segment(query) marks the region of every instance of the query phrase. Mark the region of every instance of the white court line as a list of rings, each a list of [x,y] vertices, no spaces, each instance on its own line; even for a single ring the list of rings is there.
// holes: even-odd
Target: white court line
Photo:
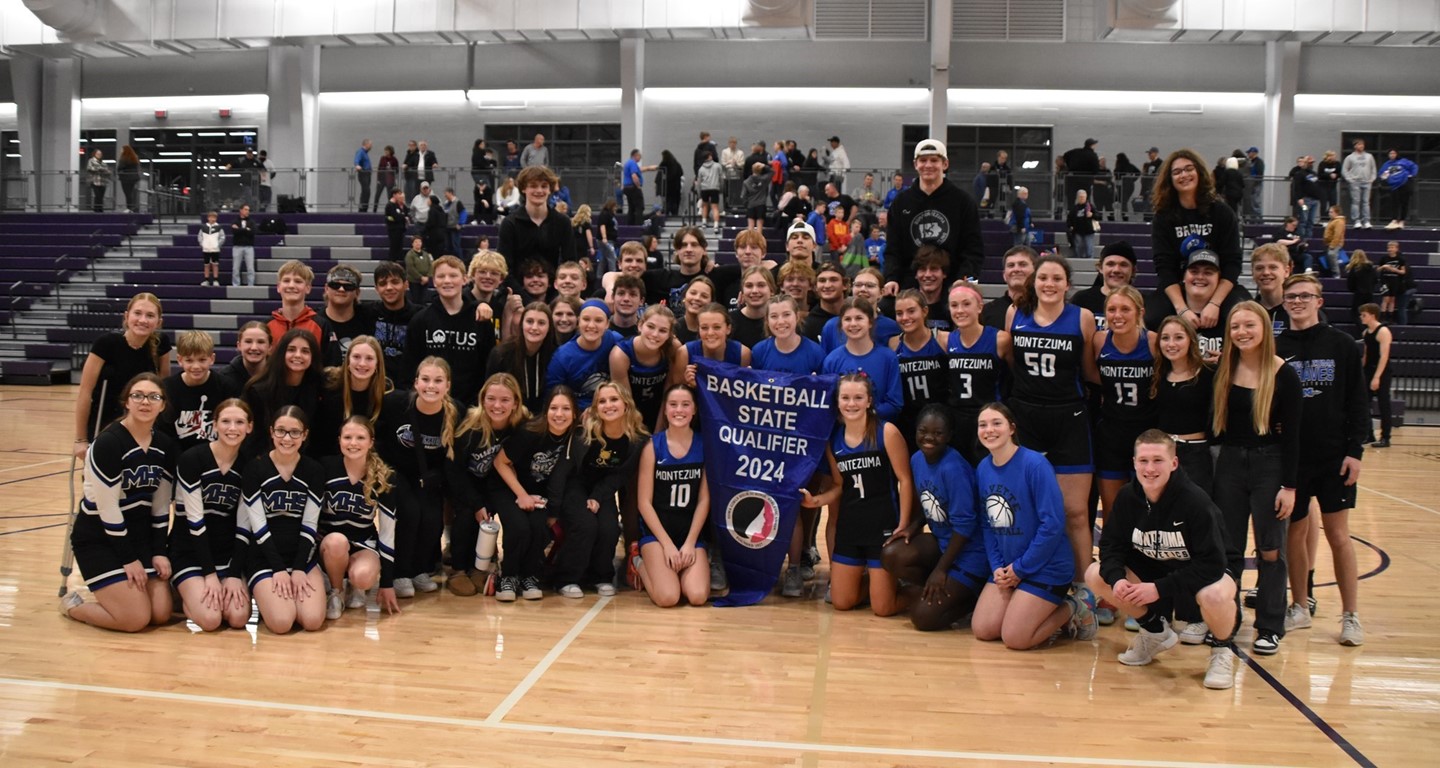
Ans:
[[[0,469],[0,472],[5,472],[16,471],[49,465],[50,464],[67,462],[69,458],[64,458],[62,459],[57,459],[20,466]]]
[[[1440,511],[1419,504],[1364,485],[1359,485],[1361,489],[1395,501],[1435,515],[1440,516]]]
[[[692,745],[795,752],[816,752],[894,757],[912,757],[1016,763],[1023,762],[1145,768],[1212,768],[1215,763],[1126,759],[1111,757],[1094,758],[1053,755],[1036,755],[833,744],[772,740],[693,736],[632,731],[621,731],[507,722],[490,722],[482,720],[309,705],[69,683],[53,681],[0,678],[0,686],[83,692],[134,698],[174,701],[285,712],[298,712],[450,726],[488,730],[563,735],[594,738],[634,740]],[[1284,768],[1275,764],[1227,764],[1237,768]]]
[[[563,636],[549,652],[491,713],[486,719],[486,723],[493,724],[499,723],[524,696],[585,628],[603,609],[613,598],[605,595]]]

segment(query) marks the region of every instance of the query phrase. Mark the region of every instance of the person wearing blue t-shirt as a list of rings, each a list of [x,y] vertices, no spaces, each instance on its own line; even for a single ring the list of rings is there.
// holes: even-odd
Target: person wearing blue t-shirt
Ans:
[[[866,268],[855,274],[851,282],[851,292],[853,297],[867,299],[874,311],[873,337],[878,345],[888,346],[890,339],[901,334],[901,329],[894,319],[878,312],[880,306],[883,277],[877,268]],[[827,354],[844,344],[846,340],[837,315],[827,320],[821,330],[819,341],[822,347]]]
[[[752,368],[759,370],[767,370],[798,374],[813,374],[821,372],[824,364],[825,354],[820,345],[814,341],[798,334],[798,314],[796,300],[791,296],[782,294],[771,299],[768,305],[766,323],[770,335],[758,343],[752,351]]]
[[[886,570],[902,581],[923,585],[919,600],[911,606],[911,622],[918,631],[935,631],[947,629],[973,610],[990,571],[982,537],[974,470],[950,444],[952,428],[948,409],[941,404],[931,403],[918,415],[915,439],[919,449],[909,460],[921,514],[914,516],[910,527],[884,549],[881,560]],[[928,523],[928,533],[919,529]]]
[[[588,407],[597,388],[609,379],[610,368],[609,364],[610,352],[621,339],[620,335],[608,328],[610,310],[604,302],[598,299],[591,299],[583,303],[579,312],[576,336],[556,350],[546,371],[545,386],[547,390],[561,384],[568,386],[575,392],[580,409]]]
[[[977,640],[1001,640],[1011,650],[1027,650],[1044,644],[1062,627],[1070,637],[1081,641],[1093,639],[1098,628],[1089,589],[1069,596],[1074,561],[1067,536],[1063,501],[1053,468],[1041,453],[1019,446],[1014,417],[1005,405],[992,402],[981,409],[978,419],[978,438],[989,454],[977,467],[978,494],[985,513],[984,538],[991,574],[978,599],[970,626]]]
[[[876,344],[873,331],[874,317],[872,304],[864,298],[850,298],[843,304],[839,319],[847,341],[826,356],[822,372],[832,374],[864,373],[871,381],[875,392],[875,408],[882,419],[893,420],[899,417],[904,403],[900,380],[898,359],[894,351],[885,346]]]

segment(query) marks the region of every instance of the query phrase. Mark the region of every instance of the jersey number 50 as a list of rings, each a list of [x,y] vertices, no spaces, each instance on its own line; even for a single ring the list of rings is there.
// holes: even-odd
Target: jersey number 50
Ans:
[[[1054,354],[1050,353],[1024,352],[1023,361],[1030,376],[1036,377],[1053,378],[1056,374],[1056,358]]]

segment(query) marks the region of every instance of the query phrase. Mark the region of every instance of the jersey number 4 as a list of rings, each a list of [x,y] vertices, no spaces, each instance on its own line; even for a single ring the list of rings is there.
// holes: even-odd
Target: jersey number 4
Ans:
[[[1056,358],[1053,353],[1024,352],[1023,361],[1029,375],[1035,377],[1054,378],[1056,374]]]

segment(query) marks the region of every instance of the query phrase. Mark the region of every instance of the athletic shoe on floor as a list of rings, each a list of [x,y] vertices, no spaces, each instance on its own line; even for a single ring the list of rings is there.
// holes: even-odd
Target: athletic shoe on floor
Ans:
[[[1312,625],[1312,620],[1305,606],[1297,604],[1293,604],[1287,609],[1284,622],[1287,633],[1294,630],[1310,628]]]
[[[357,590],[351,587],[348,596],[346,607],[350,609],[362,609],[366,608],[368,591]]]
[[[715,560],[710,560],[710,584],[712,592],[724,592],[728,587],[728,582],[723,564]]]
[[[1307,598],[1308,612],[1311,617],[1315,616],[1318,608],[1318,601],[1312,594]]]
[[[1249,589],[1244,591],[1243,596],[1243,603],[1244,607],[1253,610],[1256,606],[1258,590],[1256,589]]]
[[[1372,443],[1370,447],[1379,448],[1386,448],[1391,447],[1391,441],[1388,439],[1382,439]]]
[[[477,592],[477,586],[473,579],[466,573],[462,571],[457,571],[448,577],[446,584],[449,591],[458,596],[474,596]]]
[[[341,617],[344,609],[344,601],[343,596],[340,590],[333,590],[327,594],[326,607],[326,620],[335,620]]]
[[[614,584],[608,583],[600,583],[596,585],[597,594],[603,597],[613,596],[617,593]]]
[[[1103,602],[1097,608],[1095,612],[1097,623],[1101,626],[1110,626],[1114,624],[1116,620],[1116,614],[1114,608]]]
[[[804,580],[808,582],[816,578],[816,567],[820,561],[818,548],[812,546],[807,548],[802,555],[801,570],[801,575]]]
[[[1179,633],[1180,642],[1187,645],[1198,645],[1204,643],[1209,630],[1207,624],[1203,621],[1191,622]]]
[[[502,602],[513,602],[517,599],[518,581],[515,577],[511,577],[501,576],[495,595],[496,600]]]
[[[1072,607],[1072,615],[1068,623],[1069,634],[1075,639],[1081,641],[1088,641],[1093,639],[1098,632],[1098,627],[1092,607],[1084,598],[1077,594],[1067,598]]]
[[[1137,620],[1133,617],[1127,617],[1124,623],[1124,627],[1127,631],[1134,632],[1138,632],[1141,630]]]
[[[566,584],[558,590],[559,594],[564,597],[574,599],[581,599],[584,595],[578,584]]]
[[[78,591],[71,591],[60,598],[59,603],[60,611],[66,618],[71,618],[70,611],[84,604],[84,600],[82,594]]]
[[[640,546],[638,542],[632,542],[629,546],[626,561],[626,580],[632,590],[642,590],[642,581],[639,574],[639,569],[641,560],[640,551]]]
[[[1232,688],[1234,683],[1234,669],[1235,655],[1229,647],[1212,647],[1203,684],[1207,689],[1222,690]]]
[[[1257,633],[1256,637],[1252,645],[1252,649],[1255,654],[1264,656],[1273,655],[1278,651],[1280,644],[1281,638],[1272,632],[1262,631]]]
[[[799,567],[795,566],[791,566],[784,572],[781,591],[782,596],[796,598],[803,596],[804,582]]]
[[[1346,612],[1342,614],[1342,629],[1338,640],[1341,645],[1352,647],[1363,645],[1364,641],[1364,631],[1356,612]]]
[[[1168,623],[1162,622],[1163,626],[1162,631],[1153,633],[1142,629],[1126,651],[1117,655],[1118,662],[1128,666],[1142,666],[1150,664],[1158,654],[1175,646],[1179,642],[1179,637],[1170,627]]]
[[[396,578],[393,582],[393,588],[398,598],[413,598],[416,592],[413,581],[408,578]]]
[[[537,578],[532,576],[528,576],[521,579],[521,586],[522,588],[521,597],[526,600],[539,600],[543,599],[543,592],[541,589]]]
[[[429,573],[422,573],[412,578],[413,585],[416,591],[426,593],[437,591],[440,587],[433,579]]]

